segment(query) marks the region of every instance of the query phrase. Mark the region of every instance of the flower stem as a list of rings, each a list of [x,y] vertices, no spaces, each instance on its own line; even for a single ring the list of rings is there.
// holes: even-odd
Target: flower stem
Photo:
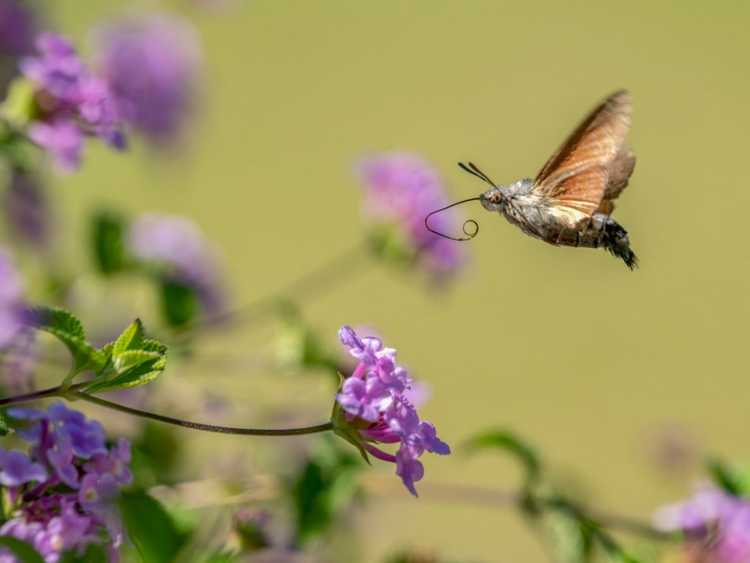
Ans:
[[[60,396],[62,392],[62,386],[57,386],[48,388],[25,394],[10,397],[0,398],[0,406],[8,406],[32,401],[45,398]]]
[[[275,429],[253,428],[234,427],[215,425],[190,421],[163,415],[130,407],[109,401],[93,395],[78,391],[68,393],[74,397],[98,405],[102,407],[132,415],[182,427],[202,431],[227,434],[262,436],[289,436],[310,434],[331,431],[333,427],[331,422],[305,427]]]

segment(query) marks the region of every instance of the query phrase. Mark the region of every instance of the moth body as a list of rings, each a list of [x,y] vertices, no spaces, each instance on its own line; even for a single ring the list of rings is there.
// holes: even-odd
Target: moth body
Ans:
[[[547,198],[534,193],[534,180],[525,177],[507,186],[500,185],[491,188],[480,195],[480,202],[486,210],[499,212],[509,222],[519,228],[528,235],[556,246],[604,248],[623,260],[630,269],[637,265],[637,258],[631,249],[627,232],[621,225],[605,213],[597,212],[590,216],[572,208],[562,207],[551,204]]]

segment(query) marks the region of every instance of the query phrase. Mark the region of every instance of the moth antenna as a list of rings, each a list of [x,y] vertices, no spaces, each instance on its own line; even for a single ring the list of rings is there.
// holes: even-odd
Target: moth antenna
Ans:
[[[433,211],[426,215],[424,220],[425,228],[429,231],[444,238],[456,241],[467,241],[472,239],[479,233],[479,225],[475,220],[471,219],[464,221],[462,228],[463,233],[467,236],[463,237],[454,237],[440,232],[430,227],[429,222],[430,217],[436,214],[458,205],[460,205],[472,201],[476,201],[480,200],[480,197],[472,197],[448,205],[439,209]],[[472,226],[472,230],[468,230],[468,226]]]
[[[490,179],[488,175],[481,170],[478,166],[471,162],[467,164],[460,162],[457,164],[465,171],[479,178],[488,184],[493,187],[497,187],[495,183]]]

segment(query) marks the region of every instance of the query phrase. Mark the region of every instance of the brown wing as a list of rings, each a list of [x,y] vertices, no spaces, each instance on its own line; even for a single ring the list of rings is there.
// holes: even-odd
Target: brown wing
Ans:
[[[534,192],[550,200],[551,204],[573,208],[590,216],[598,209],[604,198],[609,181],[610,168],[623,145],[631,122],[631,99],[628,91],[622,90],[611,95],[589,114],[543,167],[535,179]]]
[[[599,211],[606,214],[611,214],[615,207],[614,200],[618,198],[621,193],[627,186],[635,166],[636,158],[630,147],[623,145],[610,165],[608,171],[608,180],[603,197],[602,201],[599,207]]]

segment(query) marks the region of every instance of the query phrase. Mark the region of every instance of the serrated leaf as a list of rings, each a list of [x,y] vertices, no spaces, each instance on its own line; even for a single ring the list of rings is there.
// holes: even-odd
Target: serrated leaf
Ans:
[[[114,342],[105,346],[98,352],[107,369],[83,389],[87,392],[93,392],[129,388],[145,384],[156,378],[166,368],[166,355],[167,347],[156,340],[145,338],[143,325],[140,320],[136,319],[121,334]],[[107,375],[113,371],[115,375]]]
[[[10,536],[2,536],[0,539],[0,547],[8,550],[22,563],[44,563],[44,559],[40,555],[33,546],[26,542]]]
[[[135,319],[120,335],[112,344],[112,355],[114,362],[117,362],[118,357],[126,351],[135,350],[139,349],[143,340],[144,332],[142,323],[139,319]]]
[[[160,358],[161,354],[157,352],[153,352],[145,350],[129,350],[114,356],[113,354],[113,366],[116,371],[121,374],[124,373],[137,366]]]
[[[499,429],[482,432],[469,439],[466,444],[466,448],[472,452],[490,449],[497,449],[507,451],[517,458],[523,465],[525,472],[525,478],[527,486],[531,486],[537,483],[541,475],[541,464],[537,455],[533,448],[511,431]]]
[[[146,384],[158,377],[166,366],[166,356],[159,355],[151,359],[148,359],[138,364],[131,367],[111,378],[96,380],[82,390],[89,393],[129,388]],[[134,354],[154,354],[146,352],[134,352]]]
[[[80,321],[70,312],[57,308],[40,307],[31,310],[32,322],[36,328],[53,335],[66,346],[73,358],[73,367],[70,374],[66,379],[66,383],[70,382],[75,376],[87,369],[99,369],[102,364],[102,357],[96,349],[87,342],[84,330]]]

